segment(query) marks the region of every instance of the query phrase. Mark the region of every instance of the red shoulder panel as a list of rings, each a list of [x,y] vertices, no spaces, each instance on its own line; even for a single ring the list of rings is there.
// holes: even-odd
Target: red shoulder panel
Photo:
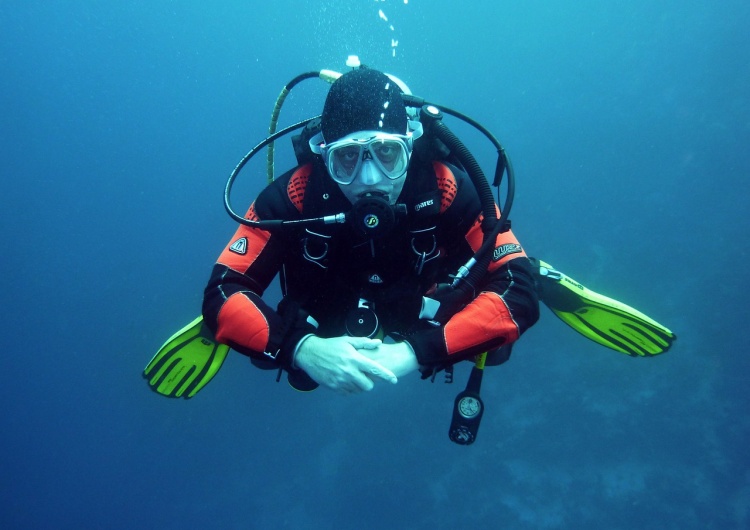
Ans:
[[[287,188],[287,193],[290,200],[298,211],[298,212],[302,213],[305,191],[312,168],[312,164],[306,164],[295,171],[289,181]]]
[[[438,188],[442,191],[440,213],[444,213],[454,200],[457,193],[457,185],[455,177],[451,170],[447,166],[440,162],[433,162],[433,167],[436,174]]]

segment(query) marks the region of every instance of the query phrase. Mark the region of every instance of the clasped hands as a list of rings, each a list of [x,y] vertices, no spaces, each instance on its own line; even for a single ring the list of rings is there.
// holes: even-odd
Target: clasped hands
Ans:
[[[321,338],[314,335],[309,335],[301,340],[296,349],[294,360],[295,366],[303,370],[317,383],[343,393],[357,393],[371,390],[374,386],[374,381],[378,378],[396,385],[399,377],[417,370],[419,366],[415,353],[407,342],[385,343],[378,339],[345,336],[329,338]]]

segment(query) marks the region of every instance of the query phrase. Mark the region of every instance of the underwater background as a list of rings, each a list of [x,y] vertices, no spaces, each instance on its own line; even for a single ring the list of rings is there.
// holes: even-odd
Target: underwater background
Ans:
[[[0,107],[2,368],[0,372],[0,528],[286,528],[741,529],[750,527],[749,372],[748,341],[750,146],[750,5],[746,0],[522,1],[488,0],[186,1],[4,0],[0,5]],[[215,259],[236,228],[221,204],[225,180],[242,156],[266,136],[273,103],[284,84],[300,73],[326,68],[344,72],[348,54],[405,80],[415,94],[467,113],[496,134],[514,162],[518,187],[512,216],[514,232],[530,255],[542,258],[592,289],[630,304],[672,329],[679,338],[669,353],[651,358],[630,358],[587,341],[542,307],[541,320],[516,344],[510,363],[487,370],[482,389],[486,410],[476,444],[462,448],[447,439],[454,397],[465,385],[469,365],[458,366],[454,383],[421,381],[415,374],[362,395],[344,397],[323,389],[299,394],[233,351],[214,380],[192,400],[168,399],[150,391],[140,372],[164,340],[200,313],[203,288]],[[319,114],[328,85],[313,79],[294,89],[281,114],[280,126]],[[254,160],[240,176],[232,202],[242,212],[265,184],[264,163]],[[494,165],[494,151],[477,133],[449,121],[490,174]],[[278,141],[277,172],[294,164],[289,141]]]

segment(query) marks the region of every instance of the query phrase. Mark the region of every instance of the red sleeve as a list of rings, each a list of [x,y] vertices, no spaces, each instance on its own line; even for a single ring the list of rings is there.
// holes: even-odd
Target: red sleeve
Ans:
[[[509,230],[497,236],[493,258],[490,263],[487,275],[488,281],[481,292],[464,308],[453,316],[443,327],[445,350],[448,356],[475,350],[477,346],[485,348],[513,342],[520,337],[521,329],[513,317],[511,309],[505,299],[517,286],[510,269],[504,267],[509,261],[519,258],[527,258],[526,254],[513,233]],[[482,243],[481,215],[466,235],[466,239],[475,252]]]
[[[488,268],[488,276],[491,280],[482,292],[463,309],[457,313],[446,323],[443,330],[446,353],[450,355],[472,349],[477,346],[500,341],[500,345],[513,342],[520,337],[521,331],[514,319],[510,308],[504,299],[515,286],[513,280],[504,281],[502,267],[512,259],[527,258],[526,254],[513,233],[509,230],[497,236],[492,259]],[[478,250],[482,242],[481,215],[466,235],[466,239],[473,251]],[[493,275],[499,277],[493,281]]]
[[[453,315],[442,325],[422,330],[406,338],[413,347],[421,364],[428,367],[449,365],[503,345],[516,341],[522,333],[537,321],[539,313],[537,296],[530,263],[525,252],[511,230],[497,235],[490,263],[479,293],[464,307]],[[483,236],[481,229],[481,214],[465,234],[465,241],[474,253],[481,247]]]
[[[204,294],[203,313],[207,324],[214,332],[218,340],[249,356],[284,363],[290,355],[289,344],[302,331],[309,332],[304,322],[297,323],[296,310],[284,316],[264,302],[262,294],[281,268],[288,241],[283,233],[270,232],[256,227],[241,225],[219,256]],[[272,218],[290,218],[301,205],[301,199],[308,174],[303,167],[293,173],[285,187],[282,182],[275,182],[265,190],[247,212],[246,219],[259,220],[256,208],[260,203]],[[295,326],[305,328],[300,331]]]

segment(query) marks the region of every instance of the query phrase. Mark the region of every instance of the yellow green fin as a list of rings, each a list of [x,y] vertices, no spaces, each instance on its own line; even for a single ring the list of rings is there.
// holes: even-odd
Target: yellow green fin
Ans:
[[[213,334],[204,323],[201,315],[171,337],[167,341],[158,351],[146,367],[143,374],[152,390],[169,397],[192,397],[210,381],[221,367],[229,351],[229,346],[217,342]]]
[[[537,276],[539,297],[561,320],[586,337],[604,346],[631,356],[653,356],[667,351],[677,337],[673,332],[641,312],[623,303],[590,290],[542,260],[533,260],[538,267]]]

